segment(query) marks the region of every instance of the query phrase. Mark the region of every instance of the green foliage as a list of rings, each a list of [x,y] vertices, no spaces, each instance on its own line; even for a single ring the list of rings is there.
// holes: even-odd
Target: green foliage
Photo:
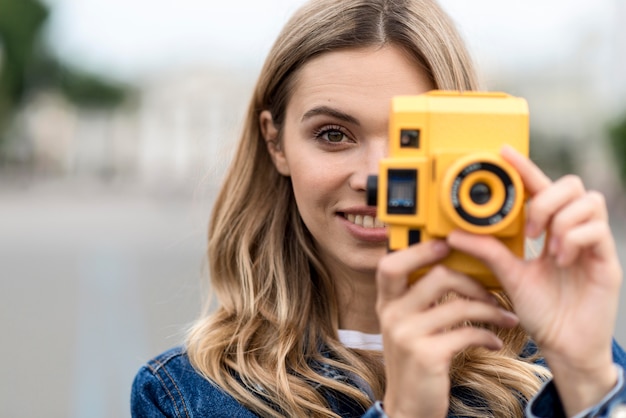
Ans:
[[[37,0],[0,0],[0,127],[0,145],[2,141],[2,134],[7,129],[10,118],[25,92],[26,88],[26,78],[31,68],[32,57],[36,55],[37,41],[41,27],[47,16],[47,11]]]
[[[45,47],[42,37],[42,30],[49,15],[49,9],[38,0],[0,0],[0,149],[2,144],[3,133],[8,129],[11,119],[22,104],[25,98],[42,89],[50,89],[59,91],[69,100],[79,106],[98,107],[110,107],[118,104],[126,97],[127,89],[98,75],[89,74],[59,62]]]
[[[2,42],[2,63],[0,69],[0,100],[11,106],[18,102],[24,94],[28,75],[37,64],[40,55],[39,46],[40,31],[48,15],[47,9],[37,0],[0,0],[0,38]]]
[[[122,102],[126,95],[125,89],[110,82],[104,80],[100,77],[73,69],[67,68],[60,68],[58,72],[58,86],[68,100],[78,105],[90,107],[112,107]]]
[[[626,113],[622,118],[608,128],[609,140],[609,145],[616,162],[618,175],[624,187],[626,187]]]

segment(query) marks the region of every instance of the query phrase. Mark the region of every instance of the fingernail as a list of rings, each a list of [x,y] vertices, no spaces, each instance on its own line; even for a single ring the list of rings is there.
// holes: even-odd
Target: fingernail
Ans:
[[[499,301],[495,295],[491,294],[489,294],[489,303],[490,303],[494,306],[500,307],[500,305]]]
[[[514,313],[513,312],[502,309],[501,310],[503,313],[508,319],[517,323],[519,320],[518,316]]]
[[[503,341],[500,339],[496,337],[486,348],[487,348],[493,351],[498,351],[502,349],[504,345]]]
[[[433,246],[432,247],[434,252],[439,255],[443,255],[449,251],[449,247],[446,242],[439,240],[437,240],[433,242]]]

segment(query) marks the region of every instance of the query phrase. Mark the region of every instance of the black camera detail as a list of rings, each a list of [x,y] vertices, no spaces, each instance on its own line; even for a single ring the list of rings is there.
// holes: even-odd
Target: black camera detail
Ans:
[[[486,183],[480,182],[473,185],[470,190],[470,197],[473,202],[479,205],[485,204],[491,200],[491,196],[492,192],[490,187]]]
[[[409,169],[392,169],[388,171],[388,183],[387,212],[390,214],[416,214],[417,210],[416,194],[417,186],[417,170]]]
[[[408,234],[408,244],[411,245],[417,244],[421,242],[421,230],[417,229],[409,229]]]
[[[495,224],[500,222],[512,211],[516,197],[516,189],[510,176],[500,167],[494,164],[486,162],[481,162],[472,164],[460,172],[454,181],[451,190],[451,197],[454,208],[461,218],[471,224],[479,226],[486,226]],[[464,181],[467,176],[479,170],[490,172],[496,175],[504,187],[505,195],[501,206],[493,213],[485,217],[477,217],[468,213],[463,206],[462,200],[458,194]],[[480,205],[486,204],[491,198],[491,190],[488,185],[479,182],[471,186],[470,198],[473,202]]]
[[[377,206],[378,198],[378,175],[369,175],[367,179],[366,192],[366,198],[368,206]]]
[[[402,129],[400,132],[400,146],[403,148],[420,148],[420,129]]]

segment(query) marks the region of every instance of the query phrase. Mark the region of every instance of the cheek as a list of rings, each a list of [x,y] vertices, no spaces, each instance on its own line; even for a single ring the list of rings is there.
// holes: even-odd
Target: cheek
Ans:
[[[338,168],[337,164],[331,161],[333,159],[312,158],[299,160],[296,165],[291,165],[291,179],[297,204],[301,214],[305,215],[317,209],[324,208],[335,203],[341,199],[340,194],[347,179],[347,175]]]

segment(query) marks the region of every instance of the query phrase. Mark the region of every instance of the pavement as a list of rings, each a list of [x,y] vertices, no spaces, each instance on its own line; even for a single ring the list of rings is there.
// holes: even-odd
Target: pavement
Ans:
[[[204,260],[207,221],[215,191],[214,186],[164,187],[115,181],[57,180],[4,182],[0,180],[0,328],[2,339],[0,346],[0,417],[97,418],[129,416],[129,392],[134,374],[147,359],[170,347],[181,343],[186,329],[199,313],[205,289],[206,266]],[[622,264],[626,266],[626,228],[615,226]],[[620,311],[616,333],[617,340],[626,343],[626,305]],[[622,289],[622,301],[626,301],[626,291]]]
[[[203,264],[207,214],[209,210],[189,188],[175,192],[156,189],[146,190],[140,185],[105,184],[100,182],[51,181],[34,184],[4,186],[0,191],[0,327],[2,338],[0,349],[0,417],[29,417],[97,418],[129,416],[129,395],[132,378],[143,362],[169,347],[181,343],[186,328],[199,312],[202,297],[199,293],[206,268]]]

